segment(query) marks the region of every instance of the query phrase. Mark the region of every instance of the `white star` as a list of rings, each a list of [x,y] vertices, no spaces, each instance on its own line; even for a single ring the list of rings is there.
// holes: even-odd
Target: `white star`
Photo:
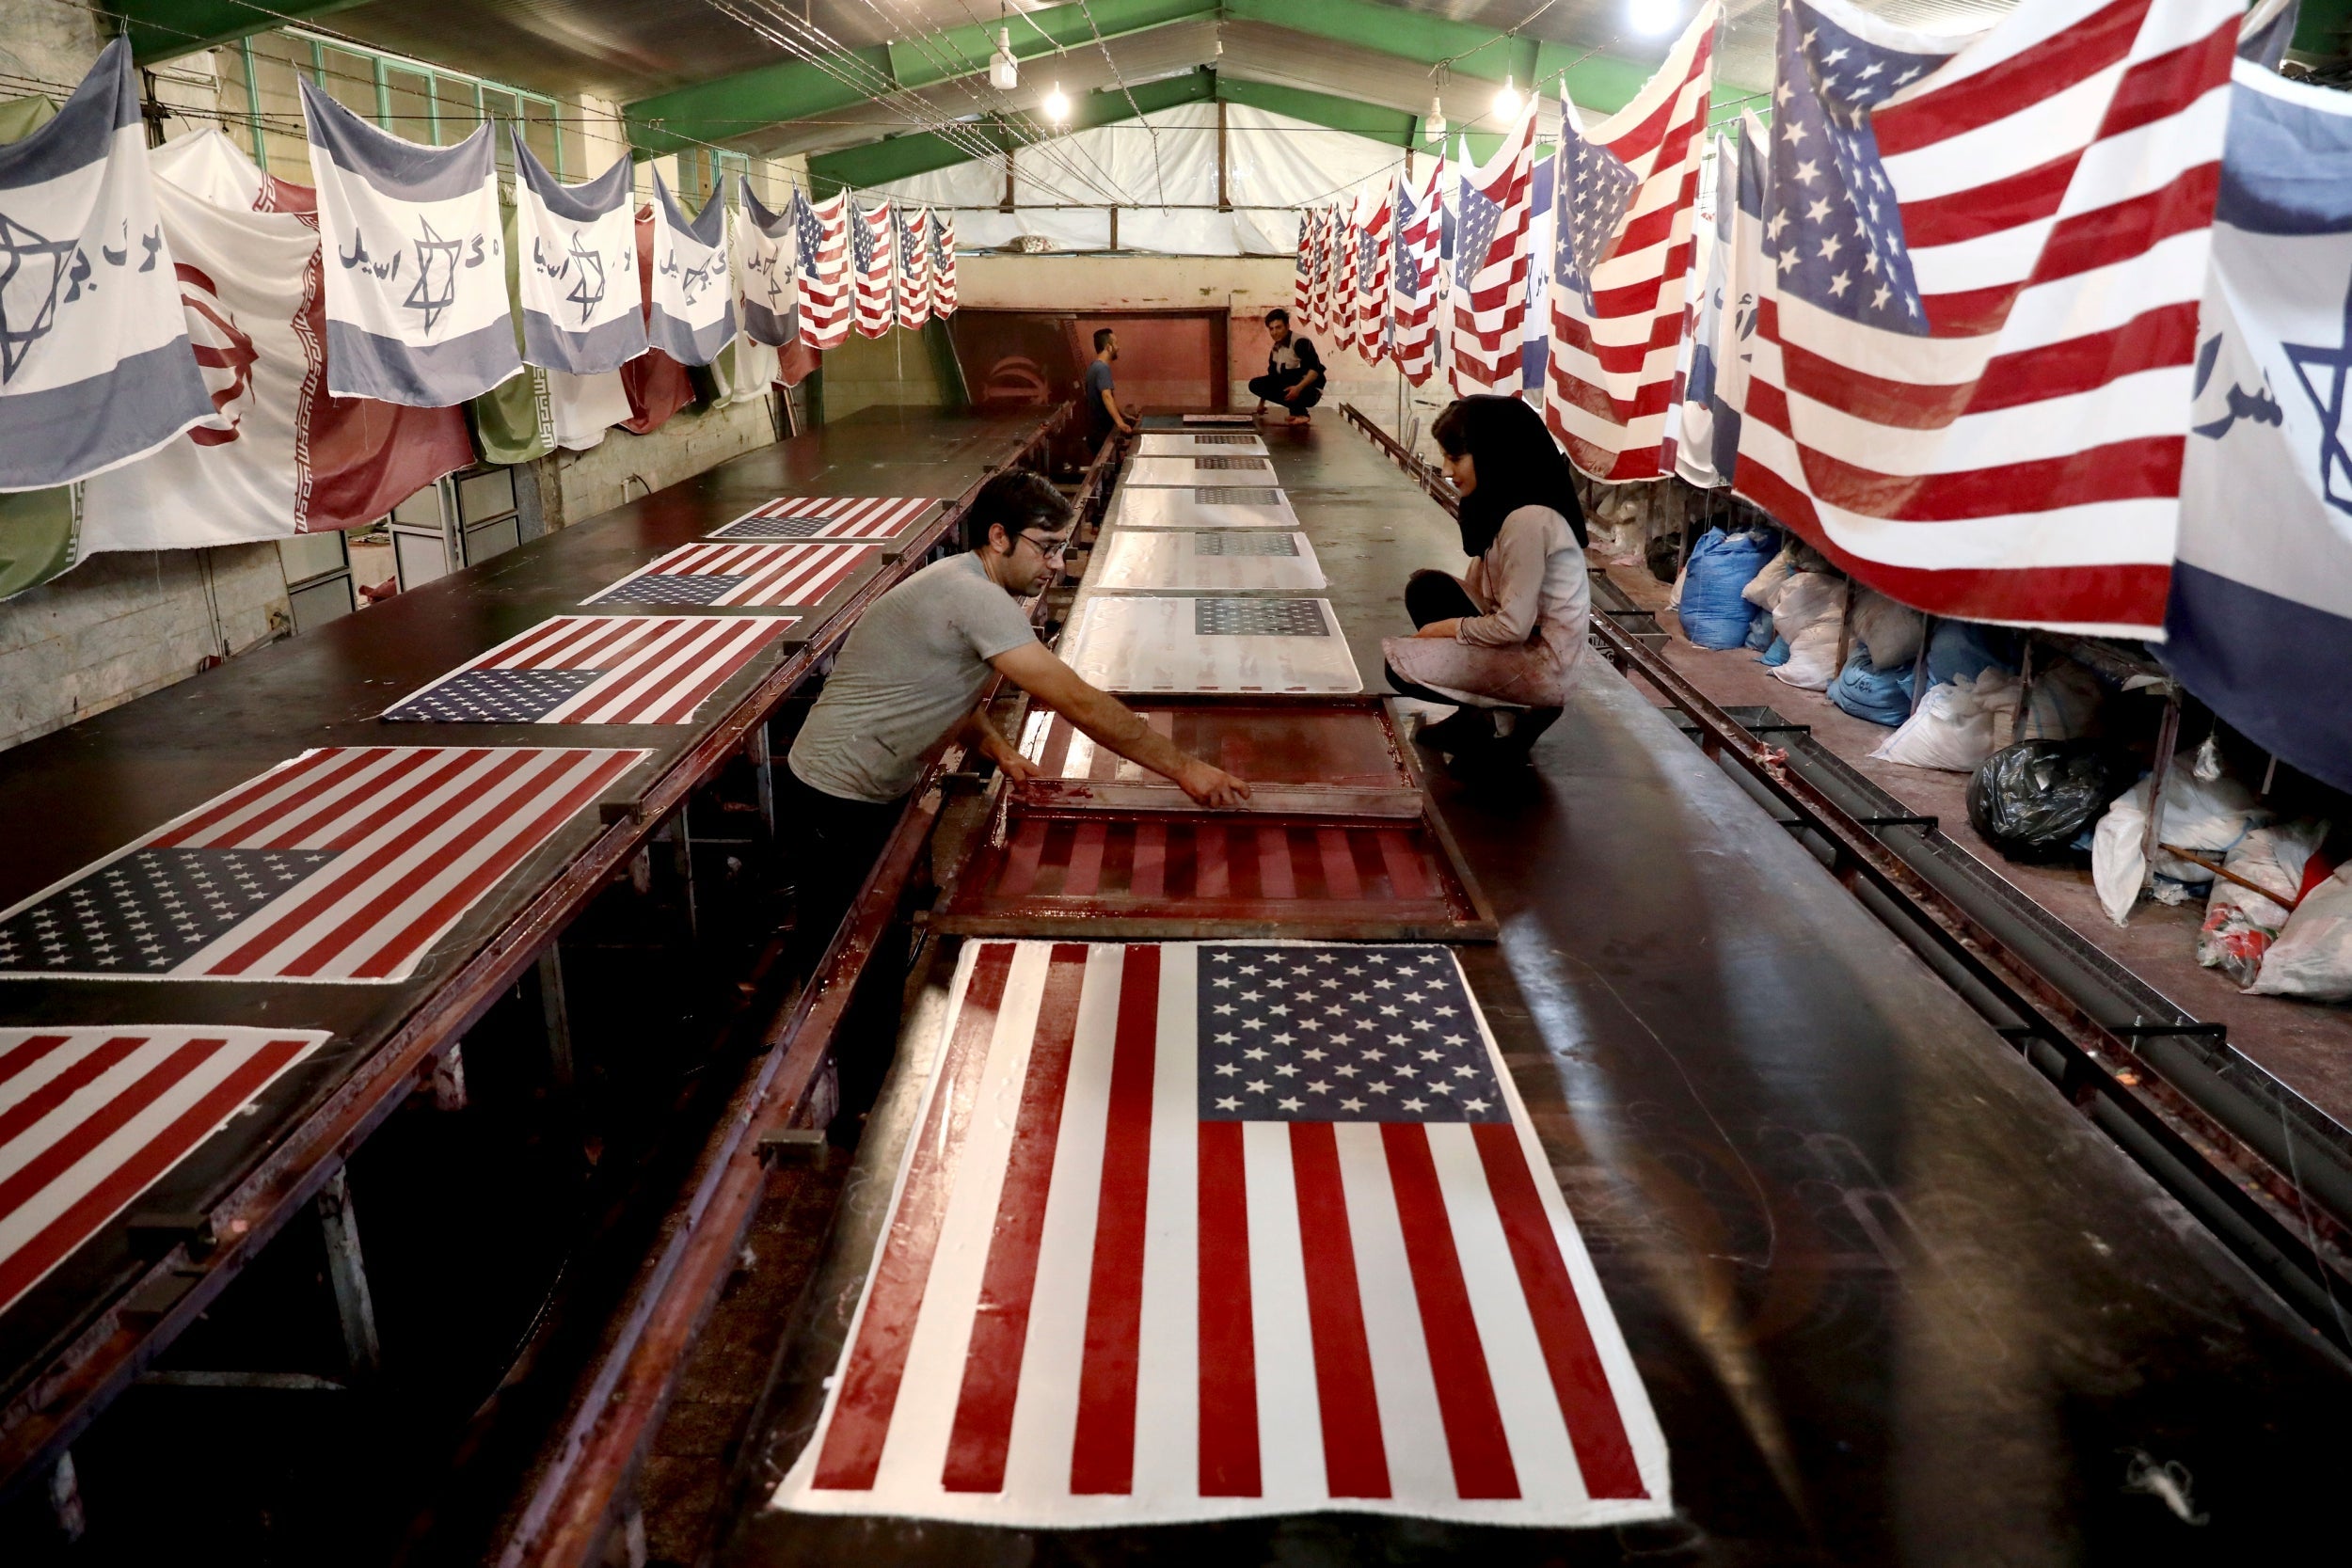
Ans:
[[[1216,1107],[1221,1110],[1230,1111],[1238,1110],[1240,1102],[1235,1099],[1228,1097],[1219,1099],[1216,1102]]]
[[[1259,1061],[1264,1059],[1268,1053],[1264,1049],[1257,1047],[1253,1047],[1243,1053],[1246,1059],[1253,1061]]]
[[[1264,1080],[1255,1080],[1245,1085],[1245,1088],[1253,1093],[1262,1093],[1266,1091],[1270,1086]]]
[[[1417,1097],[1402,1103],[1402,1108],[1413,1112],[1419,1112],[1426,1109],[1426,1102]]]
[[[1820,257],[1826,261],[1833,261],[1842,245],[1842,242],[1834,234],[1823,239],[1819,248]]]
[[[1239,973],[1246,975],[1254,975],[1260,973],[1259,966],[1249,965],[1240,969]]]
[[[1385,1060],[1385,1053],[1375,1049],[1366,1049],[1359,1053],[1361,1060],[1377,1061]]]
[[[1386,1094],[1391,1091],[1392,1085],[1386,1083],[1375,1083],[1368,1086],[1370,1092],[1380,1094]]]
[[[1351,1078],[1357,1074],[1359,1069],[1354,1065],[1341,1065],[1332,1069],[1339,1075]]]
[[[1239,1070],[1237,1066],[1229,1063],[1216,1065],[1215,1069],[1218,1074],[1229,1076],[1237,1074]]]
[[[1891,291],[1887,286],[1882,285],[1875,292],[1870,301],[1874,309],[1883,309],[1891,295]]]
[[[1823,220],[1827,215],[1830,204],[1827,198],[1815,200],[1806,210],[1806,217],[1809,222],[1818,222]]]
[[[1412,1077],[1417,1076],[1419,1069],[1408,1064],[1402,1064],[1391,1070],[1395,1075],[1401,1077]]]
[[[1263,1020],[1254,1019],[1243,1020],[1243,1027],[1254,1031],[1262,1030],[1266,1027]]]
[[[1919,74],[1921,68],[1915,66],[1908,69],[1895,78],[1896,85],[1899,86],[1908,83]]]
[[[1325,1059],[1327,1053],[1320,1049],[1311,1048],[1301,1053],[1303,1058],[1310,1061],[1319,1062]],[[1278,1037],[1277,1043],[1288,1043],[1288,1037]]]
[[[1809,184],[1819,177],[1819,166],[1810,159],[1800,164],[1794,171],[1794,177],[1800,182]]]
[[[1235,1011],[1234,1006],[1228,1004],[1218,1004],[1214,1007],[1213,1011],[1219,1016],[1230,1015]]]
[[[1230,961],[1232,956],[1230,952],[1218,952],[1211,955],[1216,961]]]
[[[1875,276],[1879,269],[1879,256],[1874,249],[1864,256],[1863,264],[1866,275]]]
[[[1792,249],[1782,253],[1777,259],[1779,270],[1784,274],[1791,271],[1796,263],[1797,258],[1796,254]]]
[[[1883,69],[1883,64],[1874,61],[1868,65],[1858,73],[1860,78],[1867,79],[1879,74]]]
[[[1213,979],[1213,984],[1221,988],[1229,988],[1235,984],[1233,980],[1228,977],[1219,976]]]
[[[1220,1045],[1229,1045],[1235,1042],[1236,1037],[1230,1033],[1222,1033],[1214,1037],[1214,1043]]]
[[[1349,976],[1359,976],[1364,974],[1364,970],[1359,966],[1351,966],[1343,972]]]
[[[1851,284],[1850,273],[1841,272],[1833,278],[1829,293],[1834,298],[1842,296]]]
[[[1363,1111],[1366,1102],[1360,1100],[1350,1098],[1340,1102],[1342,1109],[1352,1113]]]
[[[1824,55],[1822,61],[1825,66],[1834,64],[1846,56],[1851,52],[1843,46]]]
[[[1466,1037],[1459,1035],[1449,1035],[1442,1037],[1441,1043],[1451,1046],[1466,1043]]]
[[[1434,1050],[1425,1050],[1418,1053],[1422,1060],[1428,1061],[1438,1061],[1442,1059],[1442,1053]]]
[[[1295,1098],[1286,1098],[1278,1101],[1279,1108],[1287,1112],[1295,1112],[1302,1108],[1303,1102]]]
[[[1482,1113],[1488,1108],[1488,1102],[1481,1099],[1464,1101],[1464,1110],[1472,1113]]]
[[[1436,1015],[1441,1017],[1451,1017],[1454,1015],[1455,1009],[1449,1006],[1441,1006],[1433,1010]]]
[[[1783,133],[1784,140],[1791,146],[1801,144],[1806,133],[1805,128],[1801,121],[1791,119],[1784,122]]]
[[[1452,1069],[1455,1075],[1469,1078],[1477,1076],[1477,1070],[1473,1066],[1462,1065]]]
[[[1435,1026],[1426,1019],[1417,1018],[1410,1021],[1412,1027],[1426,1032]]]
[[[1454,1085],[1442,1081],[1438,1081],[1425,1086],[1429,1092],[1443,1094],[1451,1094]]]
[[[1263,999],[1261,992],[1254,990],[1241,993],[1241,1000],[1252,1002],[1256,1002]]]
[[[1327,1083],[1320,1081],[1310,1082],[1307,1086],[1311,1092],[1321,1094],[1327,1092],[1328,1086]]]
[[[1277,1074],[1285,1077],[1296,1074],[1300,1069],[1294,1065],[1285,1063],[1277,1066],[1274,1069]]]

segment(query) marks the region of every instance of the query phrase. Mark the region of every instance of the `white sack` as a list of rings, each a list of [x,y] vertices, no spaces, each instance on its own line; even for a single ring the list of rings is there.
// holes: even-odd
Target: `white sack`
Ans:
[[[2267,951],[2290,918],[2290,906],[2299,891],[2309,859],[2328,832],[2325,821],[2304,821],[2253,830],[2223,861],[2226,869],[2277,895],[2270,898],[2229,879],[2217,877],[2196,943],[2199,964],[2221,970],[2243,988],[2254,985]]]
[[[2227,777],[2210,782],[2196,780],[2185,759],[2177,757],[2167,777],[2159,842],[2219,860],[2253,828],[2269,822],[2274,814],[2256,804],[2253,793],[2241,782]],[[2142,852],[2151,781],[2146,777],[2110,805],[2094,829],[2092,877],[2103,908],[2116,926],[2125,926],[2148,871]],[[2160,853],[2155,868],[2154,895],[2161,902],[2180,903],[2214,879],[2210,870]]]
[[[1837,647],[1844,606],[1845,579],[1820,573],[1799,573],[1791,578],[1773,609],[1775,633],[1790,644],[1790,659],[1770,673],[1784,683],[1808,690],[1825,690],[1838,675]]]
[[[2263,959],[2259,974],[2249,990],[2254,993],[2299,997],[2315,1001],[2352,1002],[2352,865],[2340,870],[2304,898]]]

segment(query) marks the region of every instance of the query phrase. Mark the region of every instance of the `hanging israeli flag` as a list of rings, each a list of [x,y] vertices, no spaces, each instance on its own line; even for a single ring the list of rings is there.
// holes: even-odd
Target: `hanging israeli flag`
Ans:
[[[510,315],[492,132],[486,124],[453,148],[437,149],[403,140],[366,122],[303,78],[299,83],[325,251],[328,387],[333,393],[414,406],[441,407],[465,403],[522,371]]]
[[[32,490],[64,484],[137,459],[214,417],[214,408],[192,348],[174,265],[154,203],[145,132],[128,44],[119,39],[106,47],[92,71],[53,119],[20,141],[0,148],[0,491]]]
[[[2231,724],[2293,765],[2338,788],[2352,788],[2352,705],[2340,693],[2342,672],[2352,668],[2352,96],[2287,81],[2243,58],[2236,65],[2193,382],[2195,398],[2182,481],[2181,521],[2161,657],[2185,686]]]
[[[747,181],[742,183],[734,246],[741,333],[755,342],[777,348],[791,342],[798,333],[794,276],[794,223],[788,214],[771,212],[758,200]]]
[[[645,352],[647,343],[637,277],[631,162],[625,154],[596,180],[573,186],[561,183],[530,151],[518,131],[512,130],[517,194],[516,243],[521,251],[518,281],[526,363],[576,375],[605,373]]]
[[[691,223],[657,169],[655,174],[652,301],[648,341],[681,364],[699,366],[709,364],[737,333],[723,190],[714,193],[698,217]]]

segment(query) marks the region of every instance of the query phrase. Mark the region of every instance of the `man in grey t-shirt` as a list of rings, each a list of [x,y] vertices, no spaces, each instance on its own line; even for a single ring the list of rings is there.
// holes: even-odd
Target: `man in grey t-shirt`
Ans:
[[[1114,330],[1103,327],[1094,333],[1095,358],[1089,364],[1084,380],[1084,404],[1089,421],[1089,450],[1099,448],[1104,439],[1115,431],[1123,436],[1133,435],[1136,427],[1120,405],[1116,394],[1112,365],[1120,356]]]

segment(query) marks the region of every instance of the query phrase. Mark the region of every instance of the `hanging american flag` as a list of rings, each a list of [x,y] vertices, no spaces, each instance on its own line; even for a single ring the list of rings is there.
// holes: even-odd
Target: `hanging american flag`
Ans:
[[[1295,330],[1307,330],[1311,322],[1315,233],[1319,211],[1311,207],[1300,214],[1295,263],[1294,293],[1290,310]]]
[[[709,543],[679,546],[581,602],[591,604],[644,604],[680,606],[768,607],[818,604],[865,566],[880,560],[878,546],[842,543],[767,544]]]
[[[931,272],[932,314],[942,318],[953,315],[958,307],[958,288],[956,263],[956,240],[953,215],[933,210],[930,216],[930,234],[932,252]]]
[[[1440,946],[1134,945],[989,942],[967,945],[928,1096],[899,1170],[892,1214],[816,1433],[775,1496],[782,1508],[1058,1528],[1338,1511],[1574,1527],[1660,1516],[1669,1513],[1665,1444],[1545,1157],[1453,956]]]
[[[788,497],[777,499],[714,531],[709,538],[790,540],[814,538],[869,541],[893,539],[941,503],[934,498]]]
[[[788,617],[558,616],[545,621],[405,698],[383,714],[385,720],[453,722],[683,723],[691,721],[705,699],[782,636],[794,620]]]
[[[1684,318],[1692,230],[1711,81],[1711,39],[1723,8],[1713,0],[1699,11],[1653,76],[1622,110],[1581,135],[1572,119],[1564,130],[1565,171],[1556,195],[1555,264],[1549,304],[1549,347],[1545,391],[1546,420],[1579,468],[1610,481],[1651,480],[1662,475],[1661,450]]]
[[[1456,241],[1452,334],[1454,387],[1460,392],[1498,391],[1515,394],[1519,386],[1521,348],[1526,326],[1532,155],[1538,95],[1532,94],[1493,158],[1483,166],[1464,166],[1456,189]]]
[[[1395,238],[1391,302],[1394,356],[1408,381],[1415,386],[1425,385],[1438,371],[1438,325],[1436,318],[1441,238],[1440,198],[1446,174],[1442,153],[1430,157],[1426,178],[1419,182],[1401,175],[1395,186]]]
[[[1318,268],[1315,326],[1336,349],[1342,346],[1332,335],[1338,323],[1335,307],[1340,265],[1345,243],[1345,218],[1341,207],[1334,205],[1326,208],[1318,240]]]
[[[1312,244],[1309,259],[1309,295],[1305,313],[1295,326],[1301,330],[1326,333],[1329,296],[1331,247],[1335,217],[1329,208],[1311,210]]]
[[[1365,194],[1360,204],[1364,214],[1356,226],[1357,245],[1353,343],[1359,355],[1375,366],[1389,356],[1391,262],[1393,181],[1388,185]]]
[[[896,223],[888,202],[864,209],[851,202],[849,221],[853,325],[860,336],[878,339],[891,327],[895,317],[894,282],[896,272]]]
[[[331,1037],[326,1032],[214,1026],[129,1026],[0,1029],[0,1167],[10,1174],[0,1185],[0,1314],[4,1312],[187,1156],[248,1107],[278,1078]]]
[[[930,215],[928,208],[899,214],[897,234],[897,322],[899,326],[912,331],[928,324],[931,309]]]
[[[1330,269],[1331,292],[1327,311],[1327,331],[1334,354],[1355,347],[1356,272],[1361,251],[1355,210],[1351,209],[1343,213],[1334,208],[1336,230]]]
[[[849,197],[845,193],[813,203],[803,192],[794,194],[791,211],[796,232],[795,277],[798,285],[801,328],[809,346],[821,351],[838,347],[849,332],[848,230]]]
[[[389,982],[407,978],[431,946],[505,877],[649,753],[636,750],[362,747],[311,750],[175,819],[155,832],[0,914],[0,978],[139,978]]]
[[[2239,8],[2232,0],[2043,0],[1966,38],[1912,34],[1834,0],[1787,1],[1782,16],[1764,244],[1776,279],[1760,303],[1735,486],[1862,580],[1935,615],[2161,638],[2196,350]]]

